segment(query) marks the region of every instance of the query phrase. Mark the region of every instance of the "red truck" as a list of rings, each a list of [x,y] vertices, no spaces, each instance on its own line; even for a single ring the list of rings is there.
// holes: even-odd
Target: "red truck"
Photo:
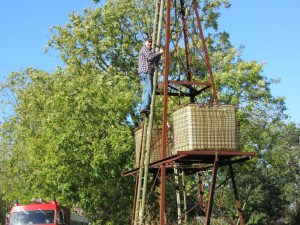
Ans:
[[[8,214],[6,224],[9,225],[68,225],[88,225],[88,219],[81,215],[74,213],[70,213],[69,209],[60,205],[56,200],[49,202],[45,202],[39,199],[34,199],[31,204],[25,205],[21,205],[16,201],[15,205],[11,209],[10,213]]]

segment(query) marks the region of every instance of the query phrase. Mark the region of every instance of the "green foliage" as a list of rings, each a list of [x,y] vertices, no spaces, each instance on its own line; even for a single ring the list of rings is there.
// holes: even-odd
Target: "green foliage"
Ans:
[[[127,121],[127,116],[133,104],[133,92],[129,88],[129,78],[111,69],[107,74],[98,74],[92,71],[79,77],[66,74],[54,74],[50,76],[42,71],[28,69],[22,74],[14,74],[13,79],[21,81],[18,85],[23,91],[16,93],[19,103],[16,112],[18,119],[5,123],[6,131],[13,130],[10,135],[14,141],[11,156],[7,162],[9,178],[3,190],[6,199],[13,199],[17,196],[22,203],[36,196],[47,198],[56,197],[62,202],[70,205],[79,203],[86,210],[94,209],[104,222],[109,216],[106,211],[114,211],[123,206],[122,202],[131,196],[131,179],[120,178],[120,174],[130,162],[133,142],[130,127]],[[97,211],[100,202],[108,204]],[[116,201],[113,207],[110,203],[112,198]],[[127,189],[116,183],[121,182]],[[26,84],[25,80],[31,80]]]
[[[55,197],[64,204],[82,208],[95,224],[128,224],[130,219],[134,183],[132,178],[119,176],[123,171],[133,168],[134,154],[133,129],[138,123],[137,105],[140,100],[140,86],[137,74],[137,56],[144,37],[152,33],[154,8],[154,1],[112,0],[94,9],[86,9],[82,15],[75,13],[70,14],[70,21],[64,26],[56,26],[51,29],[52,36],[49,42],[49,48],[55,48],[65,64],[65,68],[59,68],[52,74],[37,69],[29,68],[23,71],[11,73],[6,83],[1,86],[1,93],[8,93],[5,99],[0,99],[3,105],[6,99],[14,113],[1,124],[0,135],[0,180],[6,182],[0,182],[1,218],[4,218],[3,210],[7,211],[8,203],[17,198],[25,204],[33,197],[41,197],[47,199]],[[248,224],[274,224],[279,221],[289,224],[296,224],[299,213],[299,140],[300,130],[294,123],[286,124],[284,97],[275,98],[270,91],[270,85],[276,82],[263,76],[263,65],[254,61],[245,62],[242,58],[242,50],[234,49],[229,40],[229,34],[217,32],[218,8],[230,6],[228,1],[222,0],[205,1],[200,4],[207,35],[207,42],[220,100],[223,104],[235,104],[239,106],[238,112],[241,134],[242,151],[256,151],[258,155],[255,159],[242,166],[235,165],[236,178],[241,198],[243,202]],[[227,180],[216,194],[219,198],[215,203],[214,217],[237,218],[231,185]],[[191,60],[196,74],[206,74],[205,66],[195,49],[199,43],[194,43],[191,47]],[[170,217],[176,213],[172,208],[174,191],[169,192],[168,214]],[[218,180],[219,184],[228,177],[228,171],[221,168]],[[186,186],[194,187],[195,179],[190,177]],[[171,99],[169,112],[177,104],[177,100]],[[161,111],[162,99],[158,97],[157,108]],[[172,65],[170,74],[176,74],[177,67]],[[178,56],[183,57],[184,51],[181,45]],[[206,100],[207,96],[196,99],[199,102]],[[193,194],[197,194],[197,188],[191,188]]]

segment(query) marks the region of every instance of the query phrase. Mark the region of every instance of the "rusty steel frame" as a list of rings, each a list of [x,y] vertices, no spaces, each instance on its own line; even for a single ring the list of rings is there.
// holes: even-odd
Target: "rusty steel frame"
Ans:
[[[200,194],[199,201],[201,208],[205,214],[205,224],[209,225],[212,212],[218,168],[222,166],[228,165],[239,217],[240,224],[244,225],[244,220],[233,171],[232,164],[236,163],[240,163],[250,159],[255,156],[255,152],[245,152],[220,150],[192,151],[179,151],[174,155],[166,158],[167,136],[168,102],[168,97],[173,95],[169,92],[170,84],[177,85],[182,85],[188,88],[190,92],[189,94],[183,93],[182,94],[190,98],[191,103],[195,102],[195,96],[210,87],[212,94],[211,104],[220,105],[218,98],[213,74],[205,41],[201,24],[201,20],[198,11],[197,1],[192,1],[192,7],[196,18],[196,22],[199,30],[199,34],[203,47],[204,54],[203,58],[210,77],[210,82],[197,82],[192,80],[192,76],[189,41],[188,39],[189,33],[187,27],[184,0],[180,0],[180,8],[182,27],[181,32],[183,33],[184,39],[185,52],[187,76],[187,81],[175,81],[169,80],[170,60],[171,27],[171,0],[166,0],[166,25],[165,29],[166,35],[164,57],[163,88],[163,104],[162,127],[162,144],[161,153],[162,159],[149,164],[149,168],[158,174],[160,169],[160,204],[159,217],[160,225],[164,225],[166,221],[165,212],[166,188],[166,174],[169,169],[174,167],[175,163],[192,166],[194,163],[211,165],[206,167],[192,168],[194,171],[198,171],[212,169],[212,178],[210,186],[209,197],[206,209],[203,206],[203,194],[204,190],[202,184],[202,179],[199,175]],[[132,175],[137,173],[139,168],[123,173],[124,176]],[[203,88],[195,92],[194,86],[204,86]],[[178,44],[178,40],[176,40],[176,47]],[[136,199],[134,199],[134,204],[136,204]],[[186,169],[182,168],[183,172]]]
[[[218,154],[215,154],[214,166],[213,167],[212,181],[210,189],[209,196],[208,205],[206,214],[205,225],[209,225],[210,224],[210,220],[213,204],[214,195],[215,189],[216,179],[218,168],[219,161]]]
[[[208,202],[208,206],[206,209],[205,222],[206,225],[210,224],[210,220],[213,204],[214,195],[215,191],[216,180],[218,168],[224,166],[229,166],[230,178],[232,183],[234,194],[236,201],[236,207],[238,211],[240,222],[241,225],[245,224],[237,189],[233,172],[232,165],[236,163],[240,163],[251,159],[257,154],[254,152],[224,151],[178,151],[177,154],[167,158],[149,164],[150,169],[155,169],[151,172],[155,173],[159,173],[159,170],[164,169],[164,174],[161,174],[161,184],[165,185],[167,177],[166,176],[166,168],[170,169],[169,171],[174,168],[174,164],[178,162],[179,168],[184,171],[185,169],[179,166],[182,164],[184,165],[189,163],[193,163],[197,161],[201,163],[208,164],[213,164],[213,166],[195,168],[195,171],[200,171],[212,169],[213,170],[212,179],[210,186],[210,190]],[[137,173],[139,168],[123,173],[124,177],[125,176],[133,175]],[[160,217],[160,224],[165,224],[164,217]],[[163,216],[165,216],[163,211],[165,208],[160,207],[160,216],[162,212]],[[201,187],[200,191],[200,195],[199,200],[203,195],[203,190]],[[160,204],[165,204],[165,198],[162,199]],[[164,197],[162,193],[160,193],[161,197]],[[156,183],[157,177],[154,180]],[[165,188],[163,190],[165,193]]]
[[[191,71],[191,67],[190,50],[188,40],[188,33],[187,29],[186,20],[184,0],[180,0],[180,11],[182,23],[183,29],[184,38],[186,62],[187,72],[187,77],[188,81],[190,81],[192,80]],[[194,102],[194,99],[191,99],[191,102]]]
[[[177,153],[171,156],[164,159],[153,162],[149,164],[150,169],[157,170],[162,164],[173,167],[172,165],[176,163],[190,164],[196,161],[197,162],[209,164],[213,164],[216,151],[178,151]],[[228,165],[229,158],[231,164],[240,163],[252,159],[257,154],[254,152],[249,152],[229,151],[218,151],[219,161],[219,167]],[[140,168],[135,168],[135,169],[122,173],[123,176],[128,176],[136,174]],[[203,171],[207,170],[211,168],[211,166],[206,166],[208,167],[195,168],[196,171]],[[191,160],[192,157],[195,160]]]
[[[196,16],[197,23],[200,34],[200,37],[202,41],[204,54],[204,57],[207,68],[210,75],[210,80],[211,80],[213,96],[215,101],[216,101],[216,105],[220,105],[217,95],[217,91],[215,86],[213,73],[212,70],[209,58],[209,56],[206,44],[203,33],[200,17],[198,11],[198,6],[196,2],[197,1],[193,1],[193,6]]]
[[[170,66],[169,53],[170,41],[171,37],[170,34],[170,30],[171,18],[170,20],[171,14],[170,16],[171,10],[171,0],[167,0],[166,9],[166,37],[165,50],[164,71],[164,81],[163,85],[164,89],[163,103],[162,134],[162,146],[161,153],[162,159],[166,158],[167,136],[167,122],[168,90],[168,78]],[[160,225],[164,225],[165,223],[165,194],[166,176],[166,172],[165,165],[163,164],[159,167],[161,167],[161,182],[160,189],[161,187],[160,194]]]
[[[252,152],[247,153],[243,153],[237,154],[240,152],[198,152],[200,156],[207,156],[211,157],[208,160],[213,163],[213,173],[210,188],[208,207],[206,209],[203,203],[203,197],[204,191],[202,183],[202,179],[203,178],[199,177],[199,184],[198,182],[200,192],[198,198],[200,201],[181,216],[185,215],[196,208],[199,205],[203,213],[205,213],[205,220],[206,218],[205,224],[210,224],[210,219],[213,206],[213,202],[216,185],[216,179],[219,166],[229,166],[230,178],[232,182],[233,186],[234,193],[236,201],[236,206],[238,210],[240,223],[242,225],[244,225],[244,219],[242,213],[241,205],[238,197],[236,183],[235,185],[234,174],[232,168],[232,164],[235,162],[230,159],[236,156],[236,154],[240,155],[245,155],[252,156],[247,158],[248,161],[249,159],[256,154]],[[159,165],[154,173],[157,173],[153,182],[156,183],[157,177],[161,166]],[[226,179],[222,184],[226,182],[229,179]],[[188,154],[188,156],[193,156],[193,154]],[[210,169],[208,166],[206,169]],[[152,187],[150,191],[152,193]],[[219,184],[218,189],[220,185]]]
[[[236,203],[236,208],[237,208],[240,221],[239,221],[241,225],[244,225],[245,223],[242,209],[238,194],[237,188],[234,176],[232,165],[230,161],[229,159],[229,165],[228,163],[230,175],[232,183],[233,189],[234,194]]]

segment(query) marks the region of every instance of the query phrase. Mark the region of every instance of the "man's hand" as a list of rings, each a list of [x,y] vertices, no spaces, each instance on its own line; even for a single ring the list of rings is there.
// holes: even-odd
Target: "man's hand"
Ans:
[[[164,50],[161,48],[159,52],[161,54],[163,54]]]

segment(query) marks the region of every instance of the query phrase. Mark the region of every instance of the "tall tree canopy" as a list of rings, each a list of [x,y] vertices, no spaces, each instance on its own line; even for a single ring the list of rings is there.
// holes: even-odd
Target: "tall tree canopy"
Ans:
[[[28,68],[24,71],[11,73],[7,80],[1,87],[3,105],[7,100],[14,113],[1,124],[0,137],[0,207],[17,198],[22,202],[28,202],[32,197],[57,198],[64,204],[74,207],[81,207],[96,224],[129,224],[134,184],[133,179],[121,176],[121,172],[134,166],[134,150],[133,131],[139,121],[137,107],[140,97],[140,88],[137,72],[137,56],[144,37],[150,34],[153,25],[154,1],[111,0],[101,7],[85,9],[83,14],[75,13],[70,14],[70,21],[64,26],[56,26],[51,29],[52,36],[48,47],[56,49],[65,64],[64,68],[57,68],[53,74],[34,68]],[[283,97],[273,97],[269,87],[274,81],[263,76],[263,65],[254,61],[245,62],[242,58],[242,51],[230,45],[229,34],[218,31],[217,21],[220,7],[229,7],[229,2],[225,0],[202,1],[201,8],[207,35],[207,42],[221,103],[239,105],[238,115],[240,123],[242,147],[242,151],[255,151],[259,154],[256,159],[243,166],[237,167],[241,199],[245,199],[245,208],[248,224],[275,224],[279,221],[285,224],[296,224],[300,209],[299,182],[299,141],[300,129],[294,124],[285,124],[285,106]],[[235,217],[232,202],[233,195],[228,194],[224,203],[230,216]],[[2,217],[6,208],[0,208]]]

